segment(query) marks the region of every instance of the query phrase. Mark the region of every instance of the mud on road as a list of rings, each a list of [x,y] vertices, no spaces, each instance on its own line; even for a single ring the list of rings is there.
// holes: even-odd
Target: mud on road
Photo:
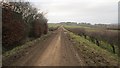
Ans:
[[[3,64],[6,66],[8,65],[13,66],[71,66],[84,65],[82,61],[81,59],[80,61],[80,59],[76,53],[73,47],[72,48],[72,44],[68,39],[66,35],[66,31],[62,28],[64,27],[60,27],[60,28],[57,29],[59,30],[54,31],[48,38],[42,41],[38,42],[39,43],[32,45],[34,46],[28,49],[30,50],[26,52],[26,55],[24,55],[20,58],[15,60],[14,58],[14,62],[10,63]]]
[[[10,66],[8,65],[13,66],[84,66],[88,65],[85,61],[86,59],[82,57],[78,51],[77,53],[77,48],[75,48],[73,44],[70,40],[70,37],[68,37],[68,33],[63,27],[59,27],[56,31],[53,31],[51,35],[45,39],[35,44],[32,44],[32,47],[31,47],[25,50],[27,51],[23,53],[27,53],[25,55],[21,55],[23,56],[18,59],[14,59],[14,61],[10,63],[9,62],[4,64],[6,66]],[[91,59],[90,61],[92,61]]]

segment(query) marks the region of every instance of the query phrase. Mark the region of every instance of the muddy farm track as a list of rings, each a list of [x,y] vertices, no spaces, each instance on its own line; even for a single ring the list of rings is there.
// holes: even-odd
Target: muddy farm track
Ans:
[[[42,41],[39,42],[35,44],[30,49],[29,47],[28,51],[24,52],[27,54],[23,56],[18,59],[17,59],[13,62],[10,64],[7,65],[18,66],[78,66],[93,65],[91,64],[95,65],[94,59],[86,58],[83,57],[83,56],[82,54],[84,54],[77,51],[77,48],[74,47],[73,43],[69,40],[70,38],[68,37],[68,33],[63,27],[59,27],[57,30],[53,31],[51,35]],[[113,64],[106,61],[108,60],[106,60],[101,56],[100,58],[99,56],[98,54],[98,58],[102,59],[100,61],[96,61],[96,62],[100,62],[101,65],[106,65]],[[86,59],[90,59],[89,62],[87,62],[84,60],[88,60]],[[88,56],[89,57],[89,56],[90,55],[83,55],[85,56]],[[94,56],[90,56],[90,57],[91,57],[94,58]],[[114,63],[113,65],[115,65]],[[81,49],[82,51],[82,48]]]

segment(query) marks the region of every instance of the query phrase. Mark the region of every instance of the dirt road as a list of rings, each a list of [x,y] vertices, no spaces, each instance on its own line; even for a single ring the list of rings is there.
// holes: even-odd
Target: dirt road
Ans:
[[[117,65],[117,61],[115,61],[112,59],[108,59],[108,57],[110,58],[109,56],[105,57],[106,56],[98,53],[95,53],[95,51],[91,52],[90,51],[88,52],[85,46],[80,46],[80,49],[76,48],[75,45],[77,45],[72,43],[70,39],[71,39],[68,35],[68,33],[62,26],[60,27],[56,30],[51,33],[53,34],[51,34],[44,39],[33,44],[32,43],[30,47],[24,49],[23,52],[17,54],[4,62],[3,61],[4,66],[10,66],[8,65],[13,66],[78,66],[95,65]]]
[[[80,58],[77,53],[74,49],[71,42],[69,40],[66,35],[67,32],[65,31],[63,27],[59,27],[61,28],[58,28],[58,30],[54,31],[53,34],[50,34],[52,35],[43,41],[36,44],[35,47],[33,47],[30,49],[29,50],[25,56],[15,61],[15,62],[9,65],[22,66],[71,66],[84,65],[83,61]]]

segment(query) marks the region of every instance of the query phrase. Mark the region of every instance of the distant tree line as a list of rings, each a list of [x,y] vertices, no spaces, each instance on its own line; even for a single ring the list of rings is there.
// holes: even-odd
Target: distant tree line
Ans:
[[[120,25],[118,24],[93,24],[85,22],[77,23],[79,22],[60,22],[59,24],[71,26],[82,26],[86,27],[99,28],[110,30],[120,30],[120,26],[119,28]]]

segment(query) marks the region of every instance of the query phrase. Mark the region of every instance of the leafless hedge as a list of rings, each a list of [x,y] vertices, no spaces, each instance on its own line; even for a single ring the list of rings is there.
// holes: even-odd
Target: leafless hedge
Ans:
[[[43,12],[39,13],[38,14],[38,10],[34,7],[30,4],[32,3],[26,2],[11,2],[5,1],[7,2],[2,1],[0,2],[0,6],[2,9],[2,17],[3,29],[2,36],[3,42],[2,40],[3,44],[3,48],[6,49],[12,48],[19,44],[23,43],[23,39],[24,40],[27,38],[37,38],[41,36],[43,34],[47,34],[48,28],[47,22],[48,20],[44,17],[44,13]]]

